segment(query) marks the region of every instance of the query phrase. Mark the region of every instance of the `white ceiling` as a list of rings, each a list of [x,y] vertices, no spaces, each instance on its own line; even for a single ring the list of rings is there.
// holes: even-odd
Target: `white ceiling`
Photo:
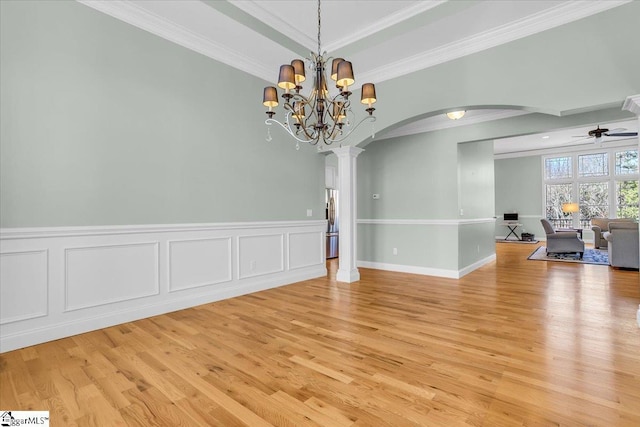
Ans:
[[[332,56],[336,54],[353,61],[357,84],[369,81],[377,83],[445,62],[589,16],[627,3],[632,0],[527,1],[485,0],[322,0],[322,49]],[[307,57],[310,51],[317,51],[317,2],[313,0],[97,0],[77,0],[81,3],[164,38],[270,82],[275,82],[279,66],[294,59]],[[440,115],[395,130],[385,136],[414,133],[524,113],[520,111],[485,110],[469,112],[464,119],[453,122]],[[502,141],[496,145],[496,152],[507,150],[510,143],[519,149],[535,142],[532,136]],[[621,126],[637,132],[637,123]],[[556,139],[566,140],[558,136],[544,140],[545,145]],[[575,134],[587,133],[589,128],[569,132]]]

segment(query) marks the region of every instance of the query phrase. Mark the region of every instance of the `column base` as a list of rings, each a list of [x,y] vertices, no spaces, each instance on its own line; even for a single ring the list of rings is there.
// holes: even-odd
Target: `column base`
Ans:
[[[352,283],[360,280],[360,275],[357,268],[350,270],[338,269],[336,276],[336,280],[339,282]]]

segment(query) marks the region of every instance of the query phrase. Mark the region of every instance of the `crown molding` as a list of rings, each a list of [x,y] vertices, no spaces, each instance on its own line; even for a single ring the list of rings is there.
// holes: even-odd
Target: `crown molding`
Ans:
[[[623,105],[622,110],[630,111],[640,117],[640,94],[636,95],[635,95],[627,97]]]
[[[103,1],[99,0],[75,0],[78,2],[164,39],[250,74],[268,81],[272,78],[273,70],[247,56],[227,48],[221,44],[205,38],[183,27],[154,14],[131,2],[120,0]]]
[[[550,29],[626,4],[633,0],[614,0],[601,2],[582,0],[565,2],[538,13],[491,30],[480,33],[407,58],[360,74],[359,78],[363,81],[374,81],[378,83],[453,60]]]

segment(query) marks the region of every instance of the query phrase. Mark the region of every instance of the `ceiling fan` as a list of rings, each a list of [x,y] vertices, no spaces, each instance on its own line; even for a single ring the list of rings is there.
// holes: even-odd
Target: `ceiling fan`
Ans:
[[[638,132],[623,132],[627,128],[618,128],[610,130],[606,128],[600,128],[598,124],[596,129],[588,131],[588,136],[581,135],[579,136],[574,136],[574,138],[581,138],[586,139],[595,138],[595,142],[597,143],[601,142],[601,138],[604,136],[611,137],[633,137],[638,135]]]

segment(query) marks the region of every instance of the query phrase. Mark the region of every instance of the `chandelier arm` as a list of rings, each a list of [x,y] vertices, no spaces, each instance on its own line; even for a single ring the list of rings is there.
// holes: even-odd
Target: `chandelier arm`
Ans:
[[[290,128],[290,127],[274,119],[269,118],[269,119],[264,120],[266,125],[270,125],[274,123],[278,125],[283,128],[286,132],[296,140],[299,142],[307,143],[311,141],[310,140],[304,139],[299,138]]]
[[[309,129],[314,129],[314,126],[308,126],[307,123],[312,117],[316,115],[313,110],[310,115],[304,117],[302,122],[299,122],[299,128],[297,125],[295,133],[291,127],[290,121],[291,117],[295,112],[292,107],[288,106],[289,111],[287,114],[287,120],[288,132],[293,135],[294,134],[298,134],[301,129],[306,138],[305,142],[309,142],[313,145],[316,145],[318,141],[317,135],[314,135],[314,132],[309,132]]]
[[[340,138],[337,138],[333,140],[333,142],[337,142],[339,143],[343,141],[348,137],[363,123],[367,121],[374,122],[376,121],[376,116],[366,116],[362,119],[353,127],[345,134]]]

